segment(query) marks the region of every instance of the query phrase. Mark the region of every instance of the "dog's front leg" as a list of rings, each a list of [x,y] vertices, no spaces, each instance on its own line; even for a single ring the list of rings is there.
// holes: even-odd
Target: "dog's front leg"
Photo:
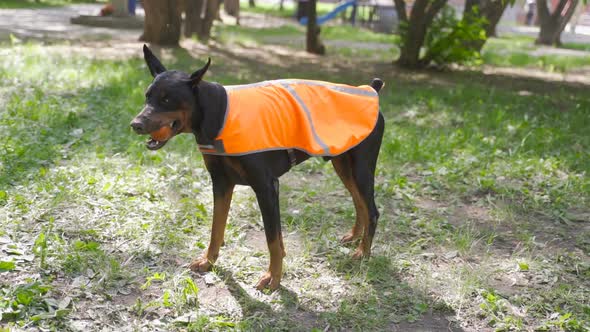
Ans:
[[[203,272],[209,270],[218,257],[220,248],[224,239],[224,233],[233,192],[234,184],[229,182],[229,180],[224,175],[213,175],[212,178],[213,185],[214,205],[212,227],[210,242],[209,246],[206,251],[201,257],[193,261],[189,266],[191,270]]]
[[[256,285],[257,290],[261,290],[268,286],[272,291],[279,287],[282,274],[282,262],[285,255],[284,246],[282,242],[279,201],[278,179],[272,178],[252,186],[256,194],[257,200],[262,214],[266,238],[270,254],[270,262],[268,270],[260,279]]]

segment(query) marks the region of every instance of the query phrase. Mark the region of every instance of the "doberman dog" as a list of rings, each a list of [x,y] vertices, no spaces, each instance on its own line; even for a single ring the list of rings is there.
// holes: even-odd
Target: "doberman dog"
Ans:
[[[279,203],[279,178],[293,166],[311,158],[310,154],[299,150],[276,149],[271,151],[266,151],[236,156],[203,154],[204,162],[212,181],[214,201],[212,231],[209,246],[202,256],[190,264],[190,270],[203,272],[210,269],[218,257],[220,247],[223,243],[225,227],[233,191],[235,185],[247,185],[252,188],[256,196],[263,219],[265,234],[270,254],[270,262],[268,270],[255,285],[260,290],[267,287],[273,290],[278,288],[282,275],[282,263],[285,252],[281,230]],[[210,141],[222,128],[228,101],[226,89],[222,85],[202,80],[212,60],[191,75],[179,71],[167,70],[148,47],[144,45],[144,58],[154,79],[147,89],[144,109],[131,121],[131,126],[137,134],[145,135],[158,132],[158,138],[153,135],[145,144],[150,151],[160,149],[174,136],[181,133],[194,133],[198,145]],[[356,210],[356,220],[352,230],[341,238],[342,244],[361,239],[353,257],[358,259],[370,256],[372,242],[375,232],[379,215],[374,199],[374,175],[384,129],[384,119],[379,110],[374,128],[360,143],[341,154],[324,158],[331,161],[336,172],[350,193]],[[385,84],[379,79],[374,79],[371,84],[371,93],[376,94]]]

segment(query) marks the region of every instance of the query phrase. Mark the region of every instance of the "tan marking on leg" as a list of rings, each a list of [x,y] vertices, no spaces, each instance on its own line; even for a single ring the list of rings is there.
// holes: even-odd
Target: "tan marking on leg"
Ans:
[[[367,206],[364,200],[360,199],[359,207],[357,210],[357,216],[361,216],[356,220],[360,220],[359,226],[356,226],[363,229],[359,232],[362,232],[362,238],[355,252],[352,257],[358,259],[370,256],[370,244],[368,247],[367,244],[371,242],[368,240],[369,234],[369,211]]]
[[[280,234],[280,245],[282,252],[282,257],[286,257],[286,252],[283,240],[282,231]]]
[[[353,178],[352,173],[349,156],[345,155],[344,156],[332,159],[332,162],[336,172],[351,195],[352,197],[355,208],[356,219],[351,231],[349,232],[341,238],[341,242],[346,243],[351,242],[362,236],[363,232],[368,230],[368,210],[364,201]]]
[[[282,275],[282,270],[283,250],[281,247],[281,242],[280,238],[268,244],[270,255],[270,262],[268,271],[264,273],[256,285],[257,290],[261,290],[268,286],[272,290],[276,290],[280,286],[280,282]]]
[[[194,271],[199,271],[203,272],[209,270],[218,257],[220,248],[224,240],[224,234],[233,191],[233,186],[227,190],[227,191],[223,197],[216,198],[214,201],[214,206],[212,227],[210,243],[208,248],[204,254],[199,258],[193,261],[189,266],[190,269]]]

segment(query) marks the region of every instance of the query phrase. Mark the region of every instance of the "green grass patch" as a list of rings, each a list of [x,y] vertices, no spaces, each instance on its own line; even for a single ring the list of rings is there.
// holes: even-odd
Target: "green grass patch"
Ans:
[[[567,49],[578,50],[583,51],[590,52],[590,44],[588,43],[574,43],[568,42],[562,44],[561,48]]]
[[[213,35],[223,42],[229,44],[233,43],[250,44],[262,44],[269,40],[273,40],[280,44],[282,40],[288,41],[291,38],[299,38],[305,34],[304,29],[299,27],[286,25],[285,26],[270,28],[247,28],[235,26],[219,25],[214,27]]]
[[[389,44],[393,45],[399,38],[399,36],[391,34],[376,33],[368,29],[347,25],[340,25],[336,26],[326,26],[322,27],[321,38],[327,40],[342,40],[360,42],[371,42]]]
[[[396,58],[400,52],[394,43],[399,37],[395,35],[382,34],[373,32],[368,29],[346,25],[339,25],[335,26],[326,26],[322,27],[321,39],[326,43],[328,54],[335,54],[347,58],[353,58],[362,57],[368,59],[377,59],[385,61]],[[284,46],[298,50],[305,49],[305,27],[296,25],[284,25],[279,27],[265,28],[253,28],[224,25],[215,25],[213,35],[222,42],[228,44],[236,43],[249,46],[275,44]]]
[[[484,64],[506,67],[534,67],[543,69],[549,71],[566,72],[579,67],[590,66],[590,56],[580,56],[555,54],[539,55],[530,54],[539,49],[539,46],[534,45],[534,39],[530,37],[518,36],[508,36],[499,38],[492,38],[487,41],[482,52],[482,59]],[[564,45],[564,48],[586,51],[590,50],[590,45],[572,43]]]

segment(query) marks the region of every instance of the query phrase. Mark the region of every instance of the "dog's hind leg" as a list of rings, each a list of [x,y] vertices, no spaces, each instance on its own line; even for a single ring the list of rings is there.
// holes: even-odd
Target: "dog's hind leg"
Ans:
[[[353,255],[353,258],[369,257],[371,252],[372,239],[373,239],[375,232],[379,215],[374,199],[374,179],[368,163],[363,160],[359,160],[359,162],[353,163],[353,178],[361,197],[363,209],[363,226],[361,242]]]
[[[256,285],[257,290],[261,290],[268,286],[272,291],[279,287],[282,275],[282,264],[285,253],[282,237],[280,218],[278,180],[279,179],[273,178],[251,185],[254,191],[261,211],[267,243],[270,255],[270,261],[268,270],[260,279]]]
[[[355,206],[356,214],[356,221],[351,231],[342,237],[341,242],[346,243],[361,237],[361,241],[353,256],[356,258],[366,257],[370,256],[372,240],[376,230],[377,222],[379,215],[374,199],[374,180],[376,165],[383,134],[384,126],[384,119],[380,113],[377,124],[373,132],[362,143],[345,153],[332,159],[333,166],[344,184],[351,194]]]
[[[351,150],[352,168],[352,176],[368,212],[366,221],[364,224],[363,236],[359,245],[353,257],[358,258],[370,256],[372,242],[376,230],[379,214],[374,198],[375,170],[384,131],[384,120],[383,115],[379,114],[378,122],[374,130],[369,137],[358,146]]]
[[[352,162],[350,153],[346,153],[332,159],[333,167],[343,183],[351,195],[355,208],[356,220],[351,230],[340,239],[341,243],[346,243],[354,241],[356,239],[360,238],[363,233],[364,225],[367,213],[367,207],[354,180],[352,172]]]
[[[352,197],[356,212],[356,220],[352,230],[341,238],[341,242],[345,243],[353,241],[358,238],[363,237],[363,247],[360,251],[369,253],[373,235],[375,232],[377,221],[379,215],[374,202],[374,178],[376,166],[384,129],[384,120],[381,114],[379,114],[378,122],[373,132],[361,144],[349,151],[332,159],[333,165],[336,172],[350,193]],[[359,253],[354,256],[364,255]]]

